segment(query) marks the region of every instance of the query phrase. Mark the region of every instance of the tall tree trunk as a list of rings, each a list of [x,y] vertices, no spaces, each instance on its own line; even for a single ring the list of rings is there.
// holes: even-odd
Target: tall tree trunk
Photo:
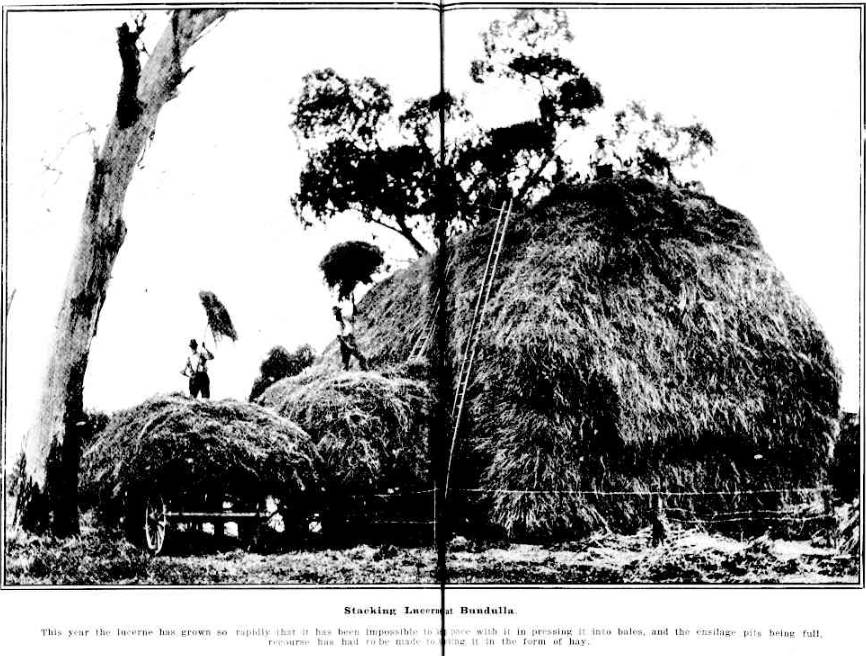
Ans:
[[[125,23],[117,29],[118,47],[123,69],[115,117],[101,149],[94,157],[94,169],[83,213],[81,231],[56,325],[56,331],[37,422],[24,438],[24,447],[20,463],[22,475],[15,512],[16,523],[29,530],[50,530],[57,535],[69,535],[78,532],[78,477],[81,435],[86,425],[83,407],[83,385],[90,349],[116,257],[124,240],[126,229],[122,216],[125,195],[137,163],[154,132],[158,115],[162,107],[175,96],[179,85],[190,70],[183,71],[181,65],[184,54],[201,36],[205,30],[225,15],[225,10],[176,10],[171,13],[170,22],[143,68],[139,64],[138,38],[145,25],[139,23],[133,31]]]

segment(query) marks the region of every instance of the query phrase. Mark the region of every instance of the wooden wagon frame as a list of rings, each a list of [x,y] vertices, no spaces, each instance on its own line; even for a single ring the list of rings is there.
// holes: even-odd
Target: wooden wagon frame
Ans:
[[[213,492],[206,498],[189,493],[169,497],[161,491],[151,491],[139,496],[128,504],[124,522],[131,537],[153,555],[161,554],[173,526],[184,524],[202,532],[204,524],[209,523],[214,526],[214,536],[223,536],[226,523],[234,522],[237,526],[239,542],[248,543],[255,539],[263,528],[279,515],[286,520],[286,508],[274,500],[275,508],[269,510],[267,498],[254,502],[245,501],[236,496],[220,493],[214,498]]]

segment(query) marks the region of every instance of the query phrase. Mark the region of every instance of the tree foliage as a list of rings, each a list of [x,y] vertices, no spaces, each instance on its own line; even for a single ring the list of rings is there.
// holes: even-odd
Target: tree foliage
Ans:
[[[497,79],[514,81],[534,95],[537,113],[526,121],[486,130],[465,140],[461,145],[454,161],[461,187],[464,192],[464,209],[512,196],[517,205],[537,200],[567,176],[568,164],[559,150],[571,131],[585,126],[589,114],[604,104],[600,88],[586,76],[576,64],[560,53],[560,46],[573,40],[565,15],[558,10],[519,10],[508,22],[494,21],[482,36],[484,57],[471,63],[471,78],[480,85]],[[471,224],[472,215],[460,217]]]
[[[697,182],[681,180],[678,172],[687,164],[693,166],[701,159],[713,153],[715,142],[710,132],[699,122],[681,126],[670,124],[661,113],[649,114],[642,103],[633,101],[623,110],[616,112],[610,131],[596,137],[597,149],[590,162],[597,175],[604,177],[612,175],[624,175],[647,178],[663,183],[696,186]]]
[[[457,101],[448,95],[414,100],[402,114],[395,116],[389,89],[372,78],[353,80],[340,76],[332,68],[310,72],[304,77],[302,92],[294,103],[291,126],[308,155],[293,202],[297,215],[306,227],[317,221],[325,222],[339,213],[355,211],[366,221],[389,229],[404,237],[419,255],[427,251],[422,242],[426,218],[432,216],[436,165],[436,153],[433,144],[432,126],[442,108],[450,118],[457,117],[462,110]],[[396,143],[385,143],[385,132],[396,133]]]
[[[251,402],[256,400],[270,385],[281,379],[298,375],[305,369],[313,364],[315,357],[315,353],[309,344],[304,344],[291,352],[282,346],[276,346],[271,349],[260,365],[260,374],[254,382],[249,397]]]
[[[509,21],[494,21],[481,36],[483,56],[470,63],[470,77],[477,84],[508,83],[531,96],[534,112],[513,124],[479,128],[462,99],[447,92],[412,101],[399,113],[387,86],[370,77],[350,80],[331,69],[315,70],[304,76],[301,94],[293,101],[291,125],[307,157],[292,204],[305,227],[348,211],[404,237],[419,255],[425,253],[431,220],[436,210],[446,212],[452,233],[477,224],[486,213],[482,210],[511,198],[518,207],[538,201],[559,183],[576,177],[574,150],[562,148],[577,131],[587,127],[590,115],[604,103],[600,88],[560,49],[574,39],[564,13],[556,9],[528,9],[515,12]],[[698,124],[677,129],[662,123],[655,131],[667,131],[673,150],[653,146],[648,132],[639,158],[632,157],[619,168],[630,174],[674,177],[669,172],[707,146],[712,150],[712,137]],[[633,127],[624,117],[615,121],[612,138],[598,148],[618,148],[625,140],[618,130]],[[440,152],[439,133],[440,119],[447,125],[445,152]],[[677,151],[686,143],[693,143],[693,150]]]

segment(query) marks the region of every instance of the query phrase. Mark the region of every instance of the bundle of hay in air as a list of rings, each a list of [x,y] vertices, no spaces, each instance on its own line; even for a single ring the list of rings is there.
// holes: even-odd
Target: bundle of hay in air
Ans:
[[[115,413],[93,443],[84,453],[82,463],[82,486],[108,507],[128,494],[136,494],[143,490],[158,490],[168,498],[193,491],[207,491],[216,488],[249,500],[262,500],[268,495],[284,500],[304,498],[319,492],[321,462],[315,446],[309,436],[295,424],[258,405],[228,400],[214,402],[193,400],[179,395],[156,396],[133,408]]]
[[[486,318],[479,334],[479,349],[452,475],[452,500],[481,501],[487,521],[512,535],[547,536],[608,526],[631,527],[645,522],[652,492],[679,493],[666,498],[668,506],[680,506],[703,516],[715,510],[776,508],[795,493],[753,491],[808,487],[822,483],[838,412],[839,373],[826,339],[808,308],[792,291],[764,251],[750,221],[702,194],[621,179],[561,188],[535,208],[512,218]],[[360,303],[357,333],[363,352],[376,361],[392,361],[408,355],[430,298],[424,284],[431,262],[423,260],[372,289]],[[449,276],[450,356],[458,367],[493,231],[488,223],[455,240]]]
[[[213,292],[207,291],[199,291],[199,297],[205,311],[208,324],[215,342],[224,336],[235,342],[238,338],[237,333],[230,316],[226,308]]]
[[[371,283],[371,278],[384,262],[384,256],[382,251],[378,246],[362,241],[348,241],[336,244],[326,253],[319,266],[328,287],[337,289],[339,298],[347,299],[351,297],[356,286],[360,283]]]
[[[319,365],[307,370],[298,376],[281,380],[268,388],[259,399],[259,403],[272,408],[288,419],[304,427],[316,443],[323,460],[329,491],[336,494],[351,493],[356,494],[386,492],[390,489],[408,490],[429,487],[428,423],[430,408],[430,395],[426,383],[406,378],[392,377],[369,371],[332,372]]]

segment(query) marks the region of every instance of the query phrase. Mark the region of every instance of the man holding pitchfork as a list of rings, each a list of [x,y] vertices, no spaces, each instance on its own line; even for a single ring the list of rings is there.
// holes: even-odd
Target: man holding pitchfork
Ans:
[[[201,348],[195,339],[191,339],[189,343],[190,353],[187,358],[186,364],[181,374],[189,377],[189,393],[192,398],[196,398],[200,394],[203,399],[210,399],[210,382],[207,370],[207,362],[215,358],[202,341]]]

